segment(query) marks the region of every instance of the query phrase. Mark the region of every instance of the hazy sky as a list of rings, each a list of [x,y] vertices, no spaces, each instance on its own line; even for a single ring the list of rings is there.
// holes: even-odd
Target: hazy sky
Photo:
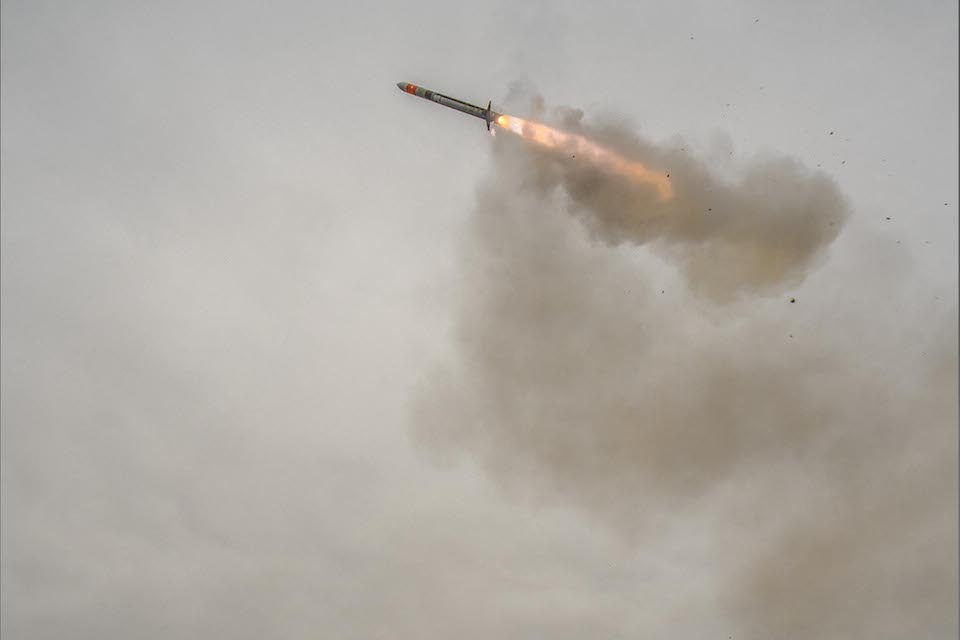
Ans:
[[[4,638],[713,638],[947,638],[956,637],[958,19],[956,2],[404,2],[33,2],[2,4],[2,443],[2,633]],[[472,102],[525,111],[531,94],[635,134],[657,149],[680,149],[721,178],[784,155],[832,180],[850,216],[791,281],[727,302],[701,297],[703,254],[630,240],[613,247],[586,232],[566,205],[524,183],[540,169],[531,156],[487,135],[481,122],[398,92],[402,79]],[[658,400],[669,404],[668,436],[650,437]],[[497,394],[471,386],[480,377],[504,385]],[[470,413],[493,403],[510,411]]]

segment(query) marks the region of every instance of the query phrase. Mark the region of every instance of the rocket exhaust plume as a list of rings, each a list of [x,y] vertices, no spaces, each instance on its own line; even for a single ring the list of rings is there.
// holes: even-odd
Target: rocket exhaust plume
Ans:
[[[497,125],[539,145],[551,149],[565,152],[584,161],[592,162],[608,170],[648,185],[655,188],[660,200],[669,200],[674,194],[670,179],[662,172],[652,171],[639,162],[631,162],[613,151],[595,143],[580,135],[565,132],[543,124],[518,117],[502,114],[494,121]]]
[[[832,178],[789,157],[765,155],[748,162],[730,180],[680,146],[645,141],[623,125],[585,125],[579,112],[566,111],[553,126],[496,113],[494,124],[515,134],[494,137],[490,173],[483,181],[468,225],[458,286],[453,351],[424,381],[413,410],[414,430],[430,451],[471,454],[503,489],[519,500],[571,507],[624,542],[626,554],[658,553],[675,533],[704,551],[679,570],[698,588],[671,584],[667,589],[691,594],[675,613],[682,620],[694,611],[730,622],[735,637],[807,637],[828,640],[957,636],[956,471],[957,360],[956,307],[938,315],[915,300],[887,259],[877,259],[879,240],[869,235],[837,240],[849,217],[849,207]],[[824,258],[835,243],[846,249],[828,264]]]

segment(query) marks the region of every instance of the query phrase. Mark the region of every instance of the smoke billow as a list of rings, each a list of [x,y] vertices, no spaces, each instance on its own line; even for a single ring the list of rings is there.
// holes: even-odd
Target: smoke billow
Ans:
[[[726,302],[742,292],[768,292],[782,285],[798,283],[813,259],[836,237],[847,217],[847,206],[832,181],[822,172],[812,172],[791,158],[771,157],[752,163],[733,185],[717,177],[682,148],[657,147],[638,138],[622,127],[606,126],[587,131],[588,137],[630,160],[642,162],[648,169],[659,170],[671,181],[675,196],[662,202],[647,185],[615,176],[573,153],[548,149],[533,149],[526,159],[534,160],[525,167],[500,166],[511,173],[527,171],[545,195],[558,187],[566,194],[568,209],[581,218],[591,233],[610,244],[629,243],[636,245],[657,241],[672,249],[672,259],[683,269],[691,286],[698,292]],[[579,112],[565,112],[562,128],[584,134]],[[510,163],[511,149],[513,139],[497,150],[501,165]]]
[[[648,166],[670,174],[676,197],[663,203],[648,189],[556,150],[543,149],[508,134],[495,138],[491,174],[482,182],[465,242],[455,356],[428,379],[416,403],[416,433],[434,449],[472,452],[507,491],[524,499],[573,506],[633,544],[695,519],[718,551],[701,578],[719,586],[716,596],[747,637],[820,638],[944,637],[956,635],[956,311],[928,317],[892,308],[867,308],[870,300],[889,299],[898,282],[874,272],[870,257],[832,275],[817,270],[848,217],[847,204],[831,178],[788,158],[766,157],[749,164],[736,179],[722,178],[684,149],[652,144],[617,126],[585,127],[576,112],[566,112],[559,123]],[[859,292],[855,297],[835,286],[791,305],[788,293],[809,279],[846,278]],[[876,321],[901,312],[900,322]]]

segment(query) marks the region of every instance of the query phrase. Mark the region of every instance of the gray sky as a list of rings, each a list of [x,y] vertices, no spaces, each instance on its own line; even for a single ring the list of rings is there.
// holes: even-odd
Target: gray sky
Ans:
[[[4,637],[687,638],[715,637],[944,638],[956,636],[956,418],[958,17],[954,2],[418,3],[31,2],[2,6],[2,633]],[[403,79],[473,102],[524,110],[530,93],[639,135],[658,148],[681,148],[719,176],[735,176],[779,153],[825,173],[848,203],[849,220],[794,280],[726,304],[699,297],[687,256],[668,246],[599,243],[545,196],[530,204],[508,186],[538,165],[485,134],[481,123],[396,91]],[[560,341],[550,367],[503,368],[503,353],[550,355],[556,316],[522,315],[514,310],[563,300],[578,340],[606,345],[586,358]],[[693,407],[668,439],[645,440],[656,403],[624,404],[613,397],[665,398],[670,411]],[[507,381],[512,410],[482,424],[491,397],[473,387],[478,376]],[[762,424],[766,430],[709,431],[713,411],[730,406],[730,424]],[[595,373],[569,391],[550,376],[578,363]],[[721,403],[668,399],[692,379]],[[625,410],[630,448],[604,422]],[[508,279],[487,281],[486,260],[505,268]],[[642,325],[647,362],[629,339]],[[500,227],[484,206],[499,197]],[[557,417],[581,416],[572,431]]]

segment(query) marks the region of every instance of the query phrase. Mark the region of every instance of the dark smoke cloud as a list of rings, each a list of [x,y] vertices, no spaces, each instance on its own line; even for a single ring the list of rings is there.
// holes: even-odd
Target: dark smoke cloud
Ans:
[[[455,357],[427,380],[414,411],[417,433],[434,450],[472,452],[507,491],[521,498],[572,506],[586,512],[629,544],[640,544],[695,516],[713,523],[703,534],[716,541],[717,596],[749,637],[816,638],[950,637],[956,635],[956,309],[937,315],[869,304],[903,294],[903,275],[877,268],[875,239],[865,236],[843,246],[856,253],[846,268],[817,269],[849,216],[844,200],[831,178],[789,158],[766,157],[746,166],[738,180],[723,180],[681,147],[656,146],[615,125],[584,127],[579,112],[561,113],[561,127],[580,131],[629,157],[670,173],[678,197],[660,204],[648,190],[556,151],[534,148],[511,135],[496,138],[491,172],[481,187],[465,244]],[[791,305],[788,293],[810,278],[821,284],[843,277],[855,290],[835,286]]]

